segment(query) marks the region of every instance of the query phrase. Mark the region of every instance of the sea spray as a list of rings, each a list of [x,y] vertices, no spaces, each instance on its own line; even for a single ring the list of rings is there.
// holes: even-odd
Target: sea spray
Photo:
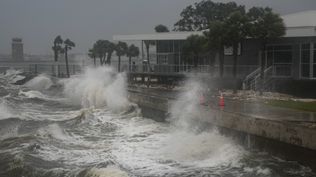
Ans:
[[[173,129],[170,136],[164,142],[165,146],[161,149],[165,157],[183,164],[204,167],[212,167],[220,165],[229,166],[238,164],[239,161],[244,153],[244,150],[233,142],[233,140],[220,134],[216,129],[210,129],[201,128],[201,123],[203,126],[203,120],[208,118],[203,116],[202,112],[205,111],[200,104],[200,97],[206,89],[205,85],[198,81],[194,80],[188,80],[185,85],[184,90],[175,101],[171,105],[169,121],[172,123]]]
[[[44,74],[42,74],[32,79],[25,84],[25,86],[29,88],[34,90],[41,91],[49,89],[53,84],[52,80],[46,75]]]
[[[1,100],[0,103],[0,120],[9,118],[13,116],[14,116],[13,112],[9,106],[7,105],[5,100]]]
[[[199,106],[200,106],[199,102],[200,96],[203,92],[204,88],[200,81],[188,80],[185,85],[184,88],[185,89],[172,104],[169,112],[170,117],[168,119],[173,125],[179,128],[181,128],[188,129],[192,127],[192,120],[198,118],[200,112],[199,111]]]
[[[0,80],[4,81],[11,84],[17,83],[16,82],[21,80],[25,78],[25,76],[21,75],[22,73],[22,71],[13,69],[8,69],[3,75],[1,72],[0,76]]]
[[[96,68],[87,68],[83,74],[78,76],[73,77],[61,81],[64,86],[64,95],[74,104],[79,104],[85,108],[93,107],[98,108],[105,106],[113,110],[120,110],[128,106],[127,92],[126,85],[126,78],[124,73],[116,73],[112,68],[108,67],[100,67]]]

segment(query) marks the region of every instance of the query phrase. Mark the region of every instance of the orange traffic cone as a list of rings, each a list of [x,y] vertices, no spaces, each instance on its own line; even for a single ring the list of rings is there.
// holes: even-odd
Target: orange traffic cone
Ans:
[[[223,94],[221,93],[220,93],[219,106],[223,107],[224,106],[225,106]]]

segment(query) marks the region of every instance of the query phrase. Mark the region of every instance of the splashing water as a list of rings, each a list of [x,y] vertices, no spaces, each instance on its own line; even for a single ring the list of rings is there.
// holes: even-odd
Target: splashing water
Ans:
[[[98,108],[106,106],[113,110],[121,110],[128,106],[127,94],[126,87],[126,83],[125,74],[119,74],[115,73],[113,69],[109,67],[99,67],[97,68],[88,68],[83,75],[78,76],[63,80],[62,83],[64,86],[64,93],[66,97],[70,99],[73,104],[79,104],[86,108],[93,107]]]
[[[42,74],[32,79],[25,84],[25,86],[29,88],[34,90],[41,91],[49,89],[53,84],[52,80],[46,75],[44,74]]]
[[[188,80],[185,85],[186,90],[180,94],[177,100],[172,104],[169,119],[174,128],[170,137],[166,139],[165,145],[163,149],[167,157],[171,157],[175,160],[193,164],[200,166],[216,166],[226,164],[238,163],[244,152],[243,148],[235,144],[232,139],[219,134],[216,129],[207,131],[201,130],[199,126],[200,124],[201,111],[199,102],[201,93],[205,90],[205,86],[198,81]]]
[[[2,100],[0,103],[0,114],[1,112],[0,116],[0,120],[3,119],[9,118],[15,115],[13,114],[11,109],[6,105],[5,101]]]
[[[57,177],[61,176],[84,177],[119,177],[134,176],[138,177],[161,176],[167,177],[212,176],[259,176],[263,177],[286,176],[292,177],[303,176],[315,176],[307,167],[303,167],[294,162],[288,162],[275,159],[267,155],[252,154],[236,144],[229,138],[222,135],[215,129],[207,130],[200,128],[198,123],[200,115],[199,94],[204,87],[198,81],[188,81],[187,88],[172,105],[169,119],[171,123],[160,123],[140,116],[137,107],[131,106],[127,98],[126,82],[125,75],[116,73],[113,69],[106,67],[101,68],[88,68],[83,74],[54,82],[49,77],[42,75],[29,82],[27,87],[0,83],[7,93],[1,98],[0,111],[4,114],[0,115],[0,176]]]
[[[201,83],[197,81],[189,80],[188,80],[185,85],[186,91],[182,92],[175,102],[171,105],[170,113],[170,117],[168,118],[171,122],[174,125],[180,128],[188,129],[193,126],[191,125],[192,121],[191,120],[195,119],[199,114],[199,100],[200,94],[203,90],[203,87]]]

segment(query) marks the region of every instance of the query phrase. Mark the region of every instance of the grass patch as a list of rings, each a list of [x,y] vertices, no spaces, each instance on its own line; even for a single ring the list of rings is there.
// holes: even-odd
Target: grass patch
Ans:
[[[298,110],[307,111],[316,112],[316,101],[312,102],[305,102],[289,100],[270,100],[265,103],[272,106],[274,106],[286,108],[294,109]]]

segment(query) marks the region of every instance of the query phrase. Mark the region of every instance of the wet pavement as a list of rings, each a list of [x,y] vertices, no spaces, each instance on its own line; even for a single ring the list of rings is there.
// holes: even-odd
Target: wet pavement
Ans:
[[[207,102],[207,106],[217,109],[221,109],[226,112],[244,115],[250,116],[256,118],[277,121],[285,121],[295,123],[301,123],[314,124],[316,130],[316,112],[312,112],[296,110],[292,109],[273,106],[268,105],[261,102],[249,101],[245,101],[235,100],[224,98],[225,102],[225,106],[223,107],[218,106],[219,98],[214,96],[205,96],[205,101]],[[130,87],[131,90],[137,91],[151,95],[159,97],[164,97],[170,99],[175,99],[179,95],[179,91],[175,91],[166,89],[148,88],[134,87]]]
[[[277,107],[273,106],[267,105],[263,103],[239,101],[235,100],[230,100],[226,99],[225,101],[225,105],[223,109],[224,111],[232,113],[246,114],[246,115],[257,118],[264,119],[280,121],[298,122],[311,123],[316,123],[316,113],[314,112],[302,111],[286,108]]]

